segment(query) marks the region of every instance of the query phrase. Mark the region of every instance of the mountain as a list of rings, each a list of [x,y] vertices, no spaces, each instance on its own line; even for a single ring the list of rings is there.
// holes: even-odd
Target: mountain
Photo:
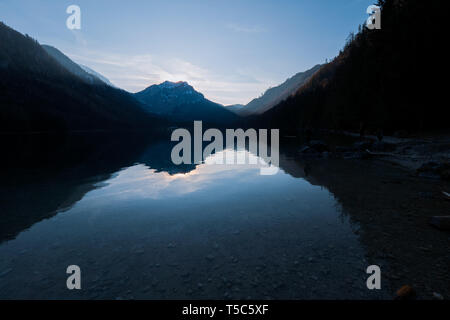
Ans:
[[[186,82],[174,82],[166,81],[158,85],[153,85],[140,92],[133,94],[137,99],[146,105],[147,110],[159,115],[164,116],[178,122],[191,122],[195,120],[201,120],[206,122],[219,124],[224,123],[228,123],[236,120],[237,116],[233,113],[221,105],[213,102],[206,99],[202,93],[198,92]]]
[[[101,81],[89,75],[75,64],[48,47],[46,49],[33,39],[18,32],[0,22],[0,132],[50,132],[96,130],[121,131],[128,130],[158,130],[165,121],[145,111],[140,103],[130,93],[107,86]],[[58,59],[54,58],[47,50],[51,51]]]
[[[56,60],[69,71],[75,75],[83,79],[87,82],[91,84],[95,84],[95,83],[99,84],[99,80],[100,81],[110,86],[115,87],[107,78],[90,68],[84,65],[78,64],[73,61],[59,50],[57,48],[47,45],[42,45],[46,52]]]
[[[88,67],[74,62],[68,57],[56,48],[48,45],[42,45],[46,52],[56,60],[69,71],[73,74],[83,79],[87,82],[91,84],[95,84],[95,83],[99,84],[99,80],[100,81],[110,86],[115,87],[107,78],[92,69]]]
[[[240,104],[237,104],[233,105],[225,106],[226,109],[239,115],[242,110],[245,106],[246,105]]]
[[[447,12],[443,1],[436,0],[422,1],[380,0],[382,21],[380,30],[371,30],[361,25],[357,34],[351,33],[343,49],[331,62],[325,65],[293,95],[260,117],[261,125],[293,131],[297,131],[302,128],[358,131],[372,133],[383,130],[386,135],[401,131],[411,133],[445,131],[450,129],[447,112],[448,88],[446,79],[446,45],[448,36],[445,16]]]
[[[41,45],[42,48],[62,66],[73,74],[90,84],[100,84],[99,81],[100,79],[91,74],[87,72],[80,66],[74,62],[60,51],[54,47],[47,45]]]
[[[80,67],[85,71],[90,74],[99,79],[106,84],[112,87],[116,87],[115,85],[111,83],[109,79],[108,79],[104,76],[92,69],[84,65],[79,64]]]
[[[262,114],[272,108],[279,103],[287,98],[294,93],[316,72],[320,69],[321,65],[317,65],[312,68],[304,72],[297,73],[297,74],[287,80],[282,84],[276,87],[271,88],[266,91],[261,97],[254,99],[243,108],[237,108],[236,112],[243,116]]]

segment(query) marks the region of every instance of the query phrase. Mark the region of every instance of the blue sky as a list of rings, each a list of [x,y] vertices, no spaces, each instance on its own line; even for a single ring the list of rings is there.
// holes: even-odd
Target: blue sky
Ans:
[[[69,0],[0,0],[0,20],[19,31],[28,34],[43,44],[53,45],[77,62],[86,65],[103,74],[116,85],[131,92],[137,92],[153,84],[165,81],[187,81],[211,100],[224,104],[246,103],[263,93],[267,88],[280,84],[289,77],[337,55],[351,31],[355,31],[367,18],[366,9],[375,0],[220,0],[168,0]],[[69,30],[66,26],[67,15],[66,8],[73,4],[81,6],[81,30]]]

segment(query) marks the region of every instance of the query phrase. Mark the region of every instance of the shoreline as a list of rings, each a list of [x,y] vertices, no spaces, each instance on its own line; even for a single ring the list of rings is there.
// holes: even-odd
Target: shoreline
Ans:
[[[355,134],[343,135],[354,139],[350,142],[333,144],[325,140],[313,140],[294,149],[292,154],[294,161],[303,169],[296,172],[311,183],[326,187],[341,203],[345,211],[360,228],[358,232],[361,241],[367,249],[368,260],[375,264],[381,265],[384,276],[388,278],[391,285],[392,299],[396,296],[395,292],[404,286],[410,286],[415,290],[417,300],[431,300],[441,296],[449,300],[450,292],[448,287],[450,258],[448,251],[450,232],[432,224],[433,217],[449,216],[450,210],[450,182],[446,174],[447,166],[450,161],[450,136],[417,137],[409,138],[383,137],[382,144],[373,136],[361,138]]]
[[[423,177],[446,180],[450,180],[450,134],[442,134],[418,136],[407,138],[402,138],[391,136],[383,136],[380,142],[378,137],[371,135],[367,135],[361,138],[359,134],[348,132],[333,133],[329,132],[326,134],[335,137],[344,137],[353,139],[353,142],[339,143],[329,143],[326,139],[312,140],[308,143],[302,144],[298,151],[299,156],[303,158],[331,158],[354,159],[360,159],[364,160],[371,159],[377,160],[395,165]]]

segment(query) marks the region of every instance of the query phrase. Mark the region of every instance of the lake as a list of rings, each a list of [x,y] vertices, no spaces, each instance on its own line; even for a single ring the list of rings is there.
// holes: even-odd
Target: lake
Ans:
[[[170,159],[170,145],[165,139],[143,143],[138,139],[108,139],[92,146],[88,137],[81,142],[66,141],[56,147],[51,143],[44,143],[37,148],[30,139],[24,139],[14,147],[20,151],[3,163],[0,242],[0,299],[375,299],[389,297],[388,281],[383,281],[382,290],[368,290],[366,285],[368,261],[366,248],[360,241],[360,225],[352,220],[337,198],[326,187],[308,180],[308,165],[298,161],[288,150],[280,154],[280,169],[276,175],[265,176],[260,174],[260,165],[209,165],[210,159],[199,165],[174,166]],[[68,290],[66,286],[66,267],[77,264],[81,269],[81,290]],[[232,153],[243,152],[249,157],[256,157],[247,151],[226,150]]]

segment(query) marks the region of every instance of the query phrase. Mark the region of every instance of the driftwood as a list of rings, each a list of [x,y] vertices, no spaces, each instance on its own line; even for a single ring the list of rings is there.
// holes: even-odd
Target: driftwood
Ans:
[[[372,152],[367,149],[366,148],[366,153],[371,156],[398,156],[398,155],[392,153],[376,152]]]
[[[450,193],[449,193],[442,191],[442,192],[444,196],[447,200],[450,200]]]
[[[403,159],[417,160],[424,159],[429,159],[429,156],[409,155],[398,154],[394,153],[382,152],[373,152],[367,149],[365,151],[368,155],[373,156],[377,156],[382,157],[386,156],[387,157],[393,157]]]
[[[437,228],[441,230],[450,230],[450,216],[435,216],[431,218],[430,223],[432,226]]]

